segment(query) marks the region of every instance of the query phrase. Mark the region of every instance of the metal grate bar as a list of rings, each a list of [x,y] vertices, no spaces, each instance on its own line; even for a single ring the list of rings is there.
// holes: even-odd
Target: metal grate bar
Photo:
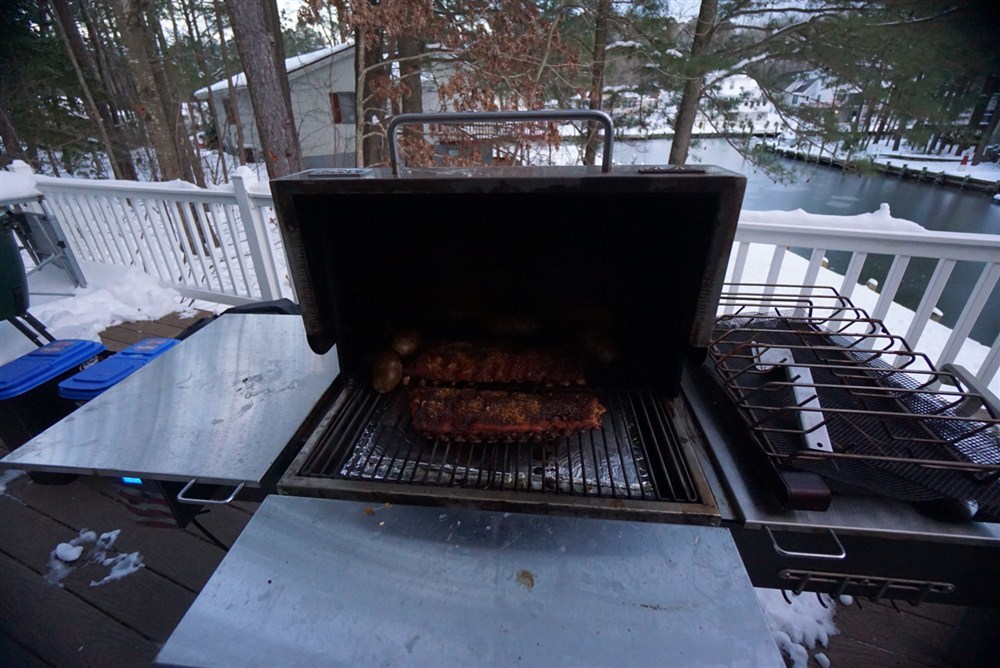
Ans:
[[[298,472],[300,476],[396,482],[417,485],[641,500],[700,501],[691,473],[680,451],[679,439],[665,412],[665,407],[657,398],[642,392],[597,391],[607,409],[602,429],[578,433],[554,442],[475,444],[426,439],[413,431],[405,387],[386,395],[378,395],[361,382],[349,384],[341,407]]]

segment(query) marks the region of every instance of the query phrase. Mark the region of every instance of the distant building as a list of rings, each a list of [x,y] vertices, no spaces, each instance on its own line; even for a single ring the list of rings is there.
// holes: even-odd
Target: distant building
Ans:
[[[354,43],[347,43],[328,47],[286,60],[293,116],[297,127],[304,168],[355,166],[356,108],[354,60]],[[254,156],[260,155],[261,147],[244,73],[232,77],[232,96],[226,79],[194,92],[194,98],[208,102],[210,88],[214,104],[213,114],[218,138],[225,150],[234,154],[241,149]],[[435,64],[421,82],[423,111],[440,111],[436,81],[447,74],[447,65]],[[240,120],[244,136],[243,147],[237,146],[236,117]]]
[[[838,122],[848,123],[861,112],[861,100],[857,87],[835,82],[833,78],[816,71],[806,71],[791,74],[791,83],[785,86],[783,94],[786,104],[797,108],[832,109],[836,112]]]

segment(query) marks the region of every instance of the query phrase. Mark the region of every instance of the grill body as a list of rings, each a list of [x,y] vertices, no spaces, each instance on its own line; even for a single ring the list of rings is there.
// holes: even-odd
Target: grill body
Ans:
[[[701,439],[679,393],[683,360],[704,355],[745,185],[745,177],[714,168],[703,174],[672,174],[627,167],[608,174],[584,167],[408,170],[400,176],[380,169],[358,178],[329,178],[309,173],[272,181],[276,209],[310,346],[321,354],[335,346],[342,372],[320,424],[279,485],[285,493],[430,503],[468,502],[483,507],[682,521],[719,522],[719,511],[693,451]],[[372,391],[372,363],[397,331],[415,329],[423,342],[498,341],[578,352],[595,330],[612,350],[613,363],[586,360],[587,392],[595,394],[607,409],[600,428],[558,439],[510,444],[460,444],[420,437],[411,426],[405,385],[383,395]]]

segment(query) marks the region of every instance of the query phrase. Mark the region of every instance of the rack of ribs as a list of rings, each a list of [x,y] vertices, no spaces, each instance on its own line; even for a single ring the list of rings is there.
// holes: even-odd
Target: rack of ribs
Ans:
[[[410,395],[410,406],[414,427],[423,437],[460,442],[516,442],[557,439],[582,430],[601,428],[601,416],[607,411],[595,395],[581,392],[523,392],[432,387],[412,388]]]
[[[419,381],[423,384],[442,385],[461,383],[492,383],[541,385],[549,387],[558,386],[585,385],[586,379],[581,366],[561,351],[539,348],[521,348],[501,344],[460,341],[437,345],[421,353],[405,370],[405,375]]]

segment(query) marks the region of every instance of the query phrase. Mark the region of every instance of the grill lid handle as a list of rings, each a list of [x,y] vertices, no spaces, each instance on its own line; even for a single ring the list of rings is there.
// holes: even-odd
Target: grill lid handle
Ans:
[[[532,110],[526,111],[415,113],[401,114],[392,118],[387,128],[389,154],[393,175],[399,175],[399,170],[396,131],[400,125],[421,125],[430,123],[451,124],[514,122],[528,123],[542,121],[595,121],[604,125],[602,173],[610,173],[613,149],[613,121],[605,111],[589,110]]]

